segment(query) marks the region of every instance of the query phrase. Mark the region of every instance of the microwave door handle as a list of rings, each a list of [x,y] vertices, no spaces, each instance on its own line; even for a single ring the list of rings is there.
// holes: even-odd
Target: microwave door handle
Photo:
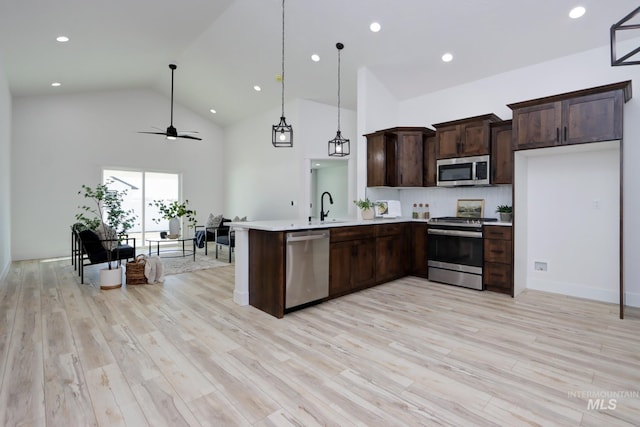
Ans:
[[[473,180],[477,180],[478,179],[477,172],[477,162],[472,162],[472,178]]]

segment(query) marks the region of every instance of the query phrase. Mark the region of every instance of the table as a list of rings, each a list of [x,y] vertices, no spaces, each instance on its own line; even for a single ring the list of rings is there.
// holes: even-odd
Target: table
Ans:
[[[149,246],[149,256],[153,255],[152,254],[152,247],[154,242],[156,245],[156,253],[159,257],[161,253],[176,252],[180,252],[180,249],[170,249],[160,250],[160,243],[169,242],[182,243],[181,255],[165,256],[163,258],[169,258],[184,257],[188,255],[192,255],[195,262],[196,246],[196,241],[194,237],[185,238],[179,237],[181,238],[171,239],[166,238],[164,239],[146,239]],[[190,251],[185,249],[185,242],[191,241],[192,245],[192,250]]]

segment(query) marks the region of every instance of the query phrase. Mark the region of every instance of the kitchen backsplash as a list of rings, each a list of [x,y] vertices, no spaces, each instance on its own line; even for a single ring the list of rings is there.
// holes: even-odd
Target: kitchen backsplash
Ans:
[[[484,187],[453,187],[445,188],[441,187],[411,188],[370,187],[366,189],[366,196],[371,200],[401,200],[402,217],[411,217],[414,203],[429,203],[430,217],[455,216],[457,199],[484,199],[484,217],[493,218],[498,218],[498,214],[495,212],[498,205],[512,205],[512,185],[497,185]]]

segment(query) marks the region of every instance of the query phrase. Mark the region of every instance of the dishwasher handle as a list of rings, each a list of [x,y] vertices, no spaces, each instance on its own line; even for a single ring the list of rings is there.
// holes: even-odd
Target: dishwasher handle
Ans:
[[[308,241],[313,240],[317,240],[329,238],[329,236],[325,233],[321,234],[310,235],[300,236],[288,236],[287,239],[287,243],[291,242]]]

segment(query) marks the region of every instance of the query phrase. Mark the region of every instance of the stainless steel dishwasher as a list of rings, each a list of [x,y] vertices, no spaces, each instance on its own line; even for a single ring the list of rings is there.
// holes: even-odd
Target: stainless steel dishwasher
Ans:
[[[329,248],[330,234],[328,228],[319,230],[310,230],[286,233],[286,275],[285,310],[325,298],[329,295]]]

